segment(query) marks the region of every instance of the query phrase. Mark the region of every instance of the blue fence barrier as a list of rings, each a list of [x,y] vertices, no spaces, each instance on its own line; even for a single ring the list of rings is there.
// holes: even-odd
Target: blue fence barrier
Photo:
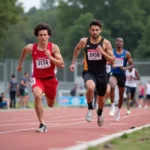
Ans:
[[[87,106],[87,102],[85,97],[83,95],[82,97],[78,96],[73,96],[75,97],[71,96],[63,96],[59,98],[58,102],[60,106]]]

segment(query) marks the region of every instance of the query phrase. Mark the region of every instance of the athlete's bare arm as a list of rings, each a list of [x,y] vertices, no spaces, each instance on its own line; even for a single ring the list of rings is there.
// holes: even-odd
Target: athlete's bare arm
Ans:
[[[98,48],[101,53],[111,65],[113,65],[115,60],[115,58],[113,52],[111,43],[107,40],[105,39],[104,41],[103,48],[99,45],[97,48],[97,50]]]
[[[136,76],[135,80],[140,80],[140,75],[138,71],[139,70],[135,70],[135,76]]]
[[[47,55],[54,65],[56,65],[56,67],[60,68],[64,68],[64,62],[61,54],[60,51],[59,47],[55,44],[53,42],[52,46],[52,50],[54,54],[54,58],[52,55],[51,56],[49,50],[46,50],[45,54]]]
[[[29,44],[23,48],[20,58],[19,63],[17,69],[19,71],[23,70],[22,69],[22,65],[23,61],[25,58],[27,54],[27,53],[32,52],[33,46],[33,44]]]
[[[76,46],[73,53],[73,57],[72,64],[74,64],[75,63],[78,56],[82,48],[84,48],[87,40],[87,38],[82,38]]]
[[[76,46],[74,50],[73,55],[72,63],[70,67],[70,70],[73,71],[74,71],[75,63],[78,56],[82,48],[84,48],[86,44],[87,40],[87,38],[82,38]]]
[[[126,55],[127,61],[129,64],[128,66],[124,67],[123,71],[124,70],[128,70],[134,67],[133,60],[129,51],[126,51]]]

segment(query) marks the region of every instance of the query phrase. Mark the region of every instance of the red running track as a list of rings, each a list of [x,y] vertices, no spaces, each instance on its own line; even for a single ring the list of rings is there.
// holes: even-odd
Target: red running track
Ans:
[[[114,118],[108,115],[109,111],[109,107],[104,109],[104,117],[105,121],[103,126],[101,127],[98,126],[96,120],[96,112],[94,111],[92,122],[88,123],[85,120],[85,115],[88,108],[54,108],[52,109],[45,109],[44,111],[45,122],[48,128],[48,132],[44,133],[36,133],[35,131],[39,124],[34,110],[8,110],[0,111],[0,150],[53,150],[64,149],[68,147],[83,143],[109,135],[114,133],[119,132],[130,129],[130,127],[134,126],[138,127],[143,125],[150,124],[150,109],[146,110],[142,109],[133,109],[131,116],[125,115],[126,110],[122,107],[121,114],[121,118],[119,122],[116,122]]]

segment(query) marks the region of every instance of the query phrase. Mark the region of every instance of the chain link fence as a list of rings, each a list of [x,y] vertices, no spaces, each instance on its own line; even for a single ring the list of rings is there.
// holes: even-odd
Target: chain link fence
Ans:
[[[17,80],[19,81],[22,76],[23,76],[24,72],[28,72],[30,75],[31,77],[32,71],[32,61],[30,60],[25,60],[23,64],[23,68],[22,72],[18,72],[16,69],[18,64],[18,60],[16,59],[5,59],[5,61],[4,62],[0,62],[0,92],[6,92],[8,85],[9,80],[11,79],[11,75],[13,74],[15,75]],[[83,84],[82,76],[82,72],[83,68],[82,60],[78,60],[76,64],[76,67],[75,72],[70,72],[69,67],[71,65],[71,61],[67,60],[65,60],[65,68],[61,69],[58,68],[57,73],[57,77],[59,81],[59,86],[58,90],[68,90],[68,91],[73,87],[75,83]],[[138,70],[141,76],[141,82],[145,83],[146,81],[150,79],[150,61],[134,61],[135,68]],[[29,94],[32,99],[33,97],[31,91],[32,90],[29,90]]]

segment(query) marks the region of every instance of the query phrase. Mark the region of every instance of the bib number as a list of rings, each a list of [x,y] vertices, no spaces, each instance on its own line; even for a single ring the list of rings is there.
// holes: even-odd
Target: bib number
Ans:
[[[51,66],[50,61],[49,59],[44,59],[42,60],[36,60],[36,66],[38,69],[42,69],[47,68]]]
[[[124,62],[122,58],[115,58],[115,66],[118,67],[122,67],[123,66],[123,62]]]
[[[101,60],[102,58],[102,54],[97,50],[88,50],[88,54],[87,52],[88,56],[88,60]]]
[[[31,88],[36,82],[35,78],[30,78],[30,82]]]

